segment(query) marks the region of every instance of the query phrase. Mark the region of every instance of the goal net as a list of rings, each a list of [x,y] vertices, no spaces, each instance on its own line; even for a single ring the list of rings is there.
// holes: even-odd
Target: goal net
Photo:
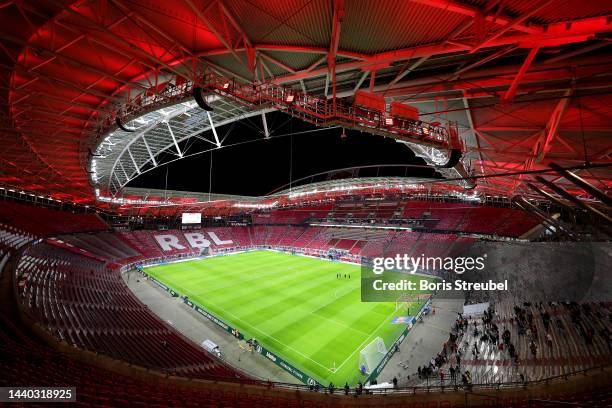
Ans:
[[[381,337],[377,337],[370,343],[360,351],[360,356],[359,365],[360,371],[364,366],[366,374],[370,374],[376,368],[386,355],[388,351],[382,338]]]

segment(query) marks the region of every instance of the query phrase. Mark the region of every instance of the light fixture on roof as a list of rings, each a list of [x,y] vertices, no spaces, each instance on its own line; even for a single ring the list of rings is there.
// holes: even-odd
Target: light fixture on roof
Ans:
[[[285,97],[285,101],[288,103],[292,103],[294,101],[295,95],[294,97],[293,93],[287,93],[287,95]]]
[[[388,126],[392,126],[394,122],[393,123],[393,118],[391,118],[387,117],[386,119],[385,117],[385,124]]]
[[[230,85],[230,84],[229,82],[225,82],[222,87],[224,88],[222,89],[228,89]]]

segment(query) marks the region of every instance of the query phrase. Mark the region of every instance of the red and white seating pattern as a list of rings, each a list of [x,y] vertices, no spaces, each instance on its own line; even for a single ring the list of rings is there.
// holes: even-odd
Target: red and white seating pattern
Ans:
[[[0,275],[12,251],[18,249],[37,238],[31,234],[9,225],[0,224]]]
[[[29,232],[41,237],[78,232],[91,231],[104,231],[110,228],[96,213],[75,213],[40,207],[9,201],[2,201],[0,208],[0,223],[11,225],[16,228]]]

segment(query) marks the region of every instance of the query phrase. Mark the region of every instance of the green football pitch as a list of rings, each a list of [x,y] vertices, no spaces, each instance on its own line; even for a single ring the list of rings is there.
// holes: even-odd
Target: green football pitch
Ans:
[[[400,336],[405,326],[391,323],[394,317],[407,314],[406,308],[396,308],[396,303],[361,303],[360,286],[361,266],[270,251],[253,251],[184,262],[148,267],[145,272],[181,295],[187,295],[190,300],[244,334],[246,338],[254,338],[268,349],[325,386],[331,381],[341,387],[346,382],[353,386],[366,378],[359,373],[359,352],[379,335],[383,339],[387,348]],[[423,306],[420,301],[409,305],[410,314],[414,315]]]

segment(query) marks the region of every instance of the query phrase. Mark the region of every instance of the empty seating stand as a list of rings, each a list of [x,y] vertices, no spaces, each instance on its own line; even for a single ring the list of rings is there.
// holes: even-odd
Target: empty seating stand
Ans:
[[[52,236],[61,234],[88,231],[104,231],[109,229],[108,225],[95,213],[75,213],[17,203],[18,202],[3,201],[0,207],[0,223],[5,223],[40,236]]]
[[[36,238],[35,236],[12,226],[0,224],[0,275],[12,252],[24,246]]]
[[[102,353],[108,356],[141,366],[161,370],[168,373],[193,377],[206,377],[210,376],[233,377],[240,376],[236,372],[188,341],[162,322],[134,297],[124,283],[118,271],[106,268],[104,263],[62,250],[44,243],[31,246],[24,254],[17,265],[18,286],[23,304],[29,308],[33,315],[57,337],[76,347]]]

